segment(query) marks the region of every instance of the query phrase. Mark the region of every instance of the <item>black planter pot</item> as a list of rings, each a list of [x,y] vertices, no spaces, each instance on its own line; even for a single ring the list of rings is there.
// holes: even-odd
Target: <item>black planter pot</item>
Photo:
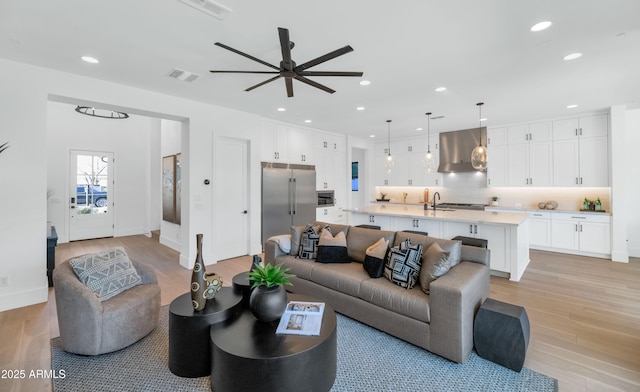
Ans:
[[[258,286],[252,291],[249,302],[250,310],[257,319],[264,322],[269,322],[277,320],[282,316],[287,304],[287,294],[285,288],[281,286],[265,287],[267,286]]]

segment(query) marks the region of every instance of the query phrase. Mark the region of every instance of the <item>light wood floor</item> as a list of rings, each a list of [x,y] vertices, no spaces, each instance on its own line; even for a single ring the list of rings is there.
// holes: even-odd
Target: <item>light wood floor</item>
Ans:
[[[517,283],[498,277],[491,277],[491,298],[526,307],[531,325],[531,337],[525,364],[527,368],[558,379],[560,391],[640,391],[640,261],[636,258],[630,264],[615,263],[606,260],[531,250],[531,262],[521,281]],[[51,370],[50,339],[59,336],[53,289],[49,290],[49,302],[0,313],[0,383],[0,391],[52,391],[50,379],[29,378],[31,371]],[[83,241],[59,245],[56,249],[57,264],[71,257],[113,246],[123,246],[131,257],[147,263],[156,271],[162,291],[162,305],[167,305],[176,297],[187,291],[192,272],[178,265],[178,253],[145,236],[131,236],[118,238]],[[207,266],[207,271],[220,274],[228,286],[234,275],[248,269],[251,261],[250,257],[242,257]],[[26,378],[21,380],[7,379],[4,371],[25,370]]]

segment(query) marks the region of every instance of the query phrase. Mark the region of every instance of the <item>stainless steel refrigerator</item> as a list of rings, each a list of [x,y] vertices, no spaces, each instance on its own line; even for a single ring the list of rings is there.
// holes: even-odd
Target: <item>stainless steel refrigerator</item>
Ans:
[[[316,220],[317,197],[316,188],[316,177],[315,166],[272,163],[262,163],[262,244],[271,236],[290,233],[290,225],[303,226]]]

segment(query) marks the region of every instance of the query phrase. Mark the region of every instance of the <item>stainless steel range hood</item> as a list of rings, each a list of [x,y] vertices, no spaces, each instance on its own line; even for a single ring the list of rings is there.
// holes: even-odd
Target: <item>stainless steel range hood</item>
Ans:
[[[440,164],[438,168],[438,172],[445,173],[474,172],[479,171],[474,169],[471,163],[471,155],[473,150],[479,143],[479,137],[482,137],[482,144],[486,147],[486,127],[482,127],[479,133],[478,128],[456,131],[440,133],[439,139],[440,143]]]

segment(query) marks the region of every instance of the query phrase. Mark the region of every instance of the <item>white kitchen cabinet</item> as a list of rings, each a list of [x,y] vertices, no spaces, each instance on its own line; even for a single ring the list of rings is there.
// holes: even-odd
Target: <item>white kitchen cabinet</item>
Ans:
[[[566,140],[554,141],[553,147],[554,186],[577,187],[581,186],[590,187],[604,187],[609,186],[609,170],[608,145],[606,137],[596,137],[592,138],[578,138]]]
[[[534,212],[530,213],[529,224],[529,234],[530,232],[529,242],[531,246],[551,247],[552,230],[551,229],[551,217],[549,212],[539,211],[541,212]]]
[[[487,146],[490,150],[490,147],[508,145],[508,140],[507,136],[508,132],[508,127],[502,127],[500,128],[489,128],[487,131]]]
[[[313,134],[309,131],[301,129],[289,128],[289,155],[290,163],[294,163],[311,165],[315,164],[313,142]]]
[[[508,128],[507,179],[508,186],[531,186],[544,187],[553,185],[552,158],[553,158],[552,147],[552,127],[551,122],[545,122],[541,123],[528,124],[511,127]]]
[[[350,219],[350,225],[355,226],[364,224],[367,225],[373,225],[380,226],[382,230],[394,230],[394,218],[389,216],[378,215],[372,214],[364,214],[352,213]]]
[[[394,166],[390,174],[390,185],[401,186],[423,186],[427,185],[426,175],[426,171],[422,164],[421,158],[422,153],[400,153],[393,155],[394,161]]]
[[[442,223],[438,221],[423,219],[406,218],[400,217],[396,217],[394,230],[399,231],[418,231],[428,233],[429,236],[437,238],[441,236],[441,227]],[[422,249],[424,253],[427,249]]]
[[[346,152],[346,138],[341,135],[325,133],[316,133],[315,138],[315,143],[316,149],[324,150],[328,150],[342,152]]]
[[[270,122],[263,122],[261,126],[262,130],[261,135],[262,139],[261,146],[261,160],[267,162],[274,162],[289,163],[289,128],[283,125]]]
[[[550,245],[554,248],[600,254],[611,254],[610,235],[610,216],[606,215],[574,214],[566,213],[554,213],[551,218],[552,230],[553,235]]]
[[[321,190],[333,190],[338,191],[346,187],[346,173],[348,168],[346,160],[346,153],[329,150],[316,150],[316,189]]]
[[[606,137],[608,134],[608,114],[603,114],[601,115],[589,116],[585,117],[565,119],[553,121],[553,140],[569,140],[578,137]]]
[[[487,185],[489,186],[500,187],[507,186],[508,148],[507,133],[508,129],[506,126],[501,128],[489,128],[487,131]]]
[[[491,269],[497,271],[514,273],[514,271],[510,271],[510,261],[511,255],[507,254],[508,247],[507,246],[507,230],[504,226],[498,225],[480,224],[456,222],[450,222],[444,222],[444,238],[450,239],[456,236],[462,236],[486,239],[488,242],[488,247],[491,251],[490,264]]]
[[[386,186],[391,185],[390,181],[391,175],[391,171],[387,170],[385,166],[385,163],[388,151],[387,143],[376,143],[374,147],[374,181],[376,186]]]
[[[608,124],[608,114],[593,116],[553,121],[553,153],[554,185],[566,187],[605,187],[609,186]]]
[[[340,224],[347,224],[346,214],[342,207],[334,206],[329,207],[325,207],[317,208],[316,216],[316,220],[323,222],[329,223]]]

